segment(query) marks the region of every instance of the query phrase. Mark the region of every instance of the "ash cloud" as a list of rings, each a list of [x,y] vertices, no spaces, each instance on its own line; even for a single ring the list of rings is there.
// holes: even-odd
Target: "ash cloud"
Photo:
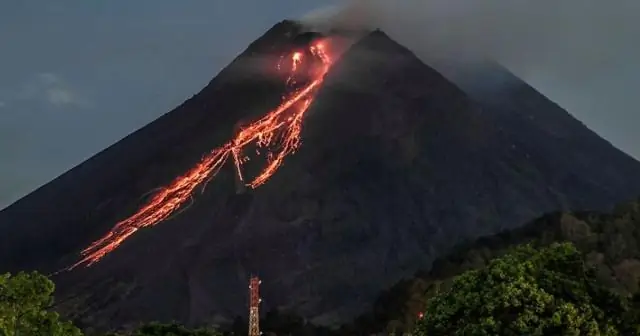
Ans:
[[[621,0],[610,2],[592,0],[542,1],[522,0],[518,1],[508,0],[351,0],[338,7],[324,8],[308,14],[303,20],[311,24],[327,24],[353,28],[379,28],[421,56],[429,59],[446,57],[472,61],[487,58],[495,59],[511,67],[526,71],[531,66],[546,65],[560,72],[575,76],[598,67],[613,66],[615,62],[636,59],[640,54],[640,44],[635,42],[640,33],[640,25],[637,20],[640,10],[640,2],[632,0]]]
[[[418,56],[456,82],[458,73],[480,70],[487,59],[495,60],[573,113],[589,126],[621,148],[640,159],[640,148],[636,128],[640,121],[640,115],[636,112],[640,107],[635,92],[640,85],[640,43],[635,42],[640,34],[640,1],[632,0],[603,1],[597,0],[349,0],[338,6],[317,10],[305,16],[302,21],[314,26],[340,26],[350,28],[380,28],[397,41],[411,49]],[[505,84],[498,78],[494,83],[480,82],[481,85],[491,86],[498,82]]]

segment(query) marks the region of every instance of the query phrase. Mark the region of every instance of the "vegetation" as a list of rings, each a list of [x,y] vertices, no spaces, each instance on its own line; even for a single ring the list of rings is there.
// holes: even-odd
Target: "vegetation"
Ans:
[[[189,329],[176,323],[167,324],[153,323],[140,326],[131,332],[119,333],[114,333],[107,336],[222,336],[222,333],[214,329],[210,328]]]
[[[260,322],[265,335],[366,335],[380,333],[391,335],[524,335],[623,335],[640,334],[640,200],[621,206],[609,214],[587,213],[558,213],[545,216],[518,230],[508,231],[461,246],[453,251],[449,257],[436,261],[429,272],[419,272],[412,278],[403,280],[381,293],[370,311],[337,331],[316,327],[298,316],[271,310]],[[51,336],[81,336],[82,332],[51,310],[54,284],[44,276],[37,273],[21,273],[13,275],[0,275],[0,336],[46,335]],[[132,336],[157,335],[192,336],[246,335],[246,322],[237,318],[226,334],[213,329],[190,329],[177,324],[153,324],[142,325],[131,331],[115,333],[110,336]]]
[[[470,270],[484,268],[491,260],[502,256],[516,245],[529,244],[535,248],[548,246],[556,242],[572,242],[584,256],[586,264],[593,267],[597,281],[625,297],[639,292],[640,270],[640,200],[620,205],[610,213],[599,213],[589,212],[571,213],[565,212],[546,215],[519,229],[507,231],[462,245],[452,251],[447,257],[435,261],[430,271],[417,272],[412,278],[402,280],[387,290],[381,292],[370,311],[357,318],[354,322],[342,327],[344,336],[355,333],[371,334],[382,332],[394,332],[399,335],[412,331],[420,314],[426,309],[428,301],[439,293],[446,292],[453,285],[454,277]]]
[[[274,335],[281,336],[327,336],[335,334],[330,329],[313,325],[299,316],[293,314],[281,312],[277,310],[273,310],[267,313],[263,321],[261,321],[261,328],[264,329],[266,336],[270,336]]]
[[[314,325],[297,315],[275,309],[267,312],[260,321],[260,326],[261,330],[265,336],[326,336],[337,335],[335,331],[328,328]],[[229,336],[234,335],[247,335],[247,321],[238,316],[233,323],[233,325],[228,328],[229,332]]]
[[[449,290],[437,295],[427,302],[428,307],[423,318],[419,321],[414,335],[631,335],[640,333],[638,314],[640,310],[624,297],[599,284],[596,278],[594,268],[587,266],[581,253],[570,243],[562,243],[538,250],[529,245],[525,245],[504,256],[491,261],[486,268],[468,271],[454,279],[452,286]]]
[[[52,303],[52,294],[54,290],[54,284],[46,277],[40,274],[34,273],[19,273],[13,277],[9,274],[0,275],[0,335],[5,336],[71,336],[82,335],[81,331],[69,322],[61,321],[58,314],[48,309]]]

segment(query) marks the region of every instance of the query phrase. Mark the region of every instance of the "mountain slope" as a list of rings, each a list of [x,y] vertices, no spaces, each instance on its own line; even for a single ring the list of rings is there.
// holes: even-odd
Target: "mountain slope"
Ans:
[[[554,174],[554,170],[570,172],[570,175],[558,175],[553,182],[555,186],[570,185],[583,187],[586,191],[579,203],[567,204],[567,208],[598,208],[602,206],[602,200],[609,199],[609,206],[614,206],[614,199],[628,199],[636,197],[637,186],[640,185],[640,178],[637,174],[637,161],[630,156],[620,151],[586,127],[565,110],[538,92],[529,85],[495,62],[486,61],[479,64],[456,65],[452,64],[447,65],[439,64],[445,75],[457,84],[486,110],[491,111],[519,151],[527,154],[534,165],[542,167],[545,161],[554,163],[544,172],[549,175]],[[586,192],[591,187],[586,184],[599,188],[602,192],[597,195]],[[539,139],[535,147],[520,139],[532,138]]]
[[[283,22],[272,29],[260,39],[250,45],[244,53],[227,67],[200,92],[175,109],[23,198],[0,212],[0,229],[9,234],[1,236],[0,257],[2,268],[12,270],[27,267],[56,267],[51,265],[62,253],[77,253],[79,247],[87,243],[87,237],[96,238],[113,225],[114,218],[103,218],[111,213],[133,212],[140,204],[140,198],[151,190],[168,183],[189,168],[216,144],[229,137],[238,121],[261,113],[268,106],[278,104],[283,86],[281,79],[270,75],[273,59],[279,49],[289,48],[287,34],[294,34],[298,27],[288,22]],[[237,99],[245,96],[251,91],[251,99]],[[30,247],[16,242],[30,242]]]
[[[184,211],[151,229],[142,229],[96,265],[58,274],[55,280],[64,299],[59,309],[95,327],[110,327],[143,320],[177,320],[194,323],[245,313],[247,276],[254,271],[263,279],[262,295],[265,305],[292,309],[321,322],[344,320],[365,308],[378,291],[446,253],[456,242],[520,225],[542,213],[570,205],[580,207],[604,207],[640,190],[639,183],[618,184],[615,177],[586,172],[571,183],[555,183],[573,174],[574,167],[555,166],[552,158],[562,154],[563,147],[538,147],[540,140],[526,135],[535,124],[521,124],[517,133],[492,110],[482,107],[451,82],[378,30],[353,43],[331,69],[304,120],[303,145],[266,184],[255,190],[239,188],[234,166],[229,162]],[[285,20],[255,42],[201,92],[171,112],[33,193],[0,213],[0,271],[36,268],[53,271],[77,261],[78,252],[147,202],[153,189],[166,184],[195,164],[203,154],[227,141],[246,122],[278,104],[285,85],[271,70],[281,52],[292,48],[302,27]],[[614,172],[640,171],[638,162],[621,164],[606,162]],[[513,148],[515,141],[539,153],[536,160]],[[625,156],[610,147],[611,156]]]

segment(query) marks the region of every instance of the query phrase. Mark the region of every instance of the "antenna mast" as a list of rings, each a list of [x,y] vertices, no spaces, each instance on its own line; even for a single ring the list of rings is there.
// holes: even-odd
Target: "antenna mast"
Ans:
[[[261,300],[259,293],[259,285],[261,284],[261,280],[256,276],[253,276],[250,278],[249,289],[249,336],[260,336],[261,334],[259,327],[259,307]]]

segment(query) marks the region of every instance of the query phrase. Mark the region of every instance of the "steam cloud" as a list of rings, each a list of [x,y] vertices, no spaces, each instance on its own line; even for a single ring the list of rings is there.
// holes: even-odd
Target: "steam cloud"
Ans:
[[[636,61],[640,55],[640,43],[636,42],[640,34],[640,0],[618,0],[610,2],[598,0],[395,0],[351,0],[340,6],[318,10],[307,15],[304,19],[311,24],[330,24],[353,28],[380,28],[399,42],[405,45],[421,57],[428,59],[455,58],[459,60],[475,60],[487,57],[496,60],[523,75],[541,68],[564,77],[582,76],[597,69],[614,67]]]
[[[492,59],[503,65],[558,103],[619,146],[640,158],[636,126],[640,121],[636,92],[640,84],[640,42],[640,1],[632,0],[426,0],[347,0],[340,6],[325,8],[308,14],[302,21],[314,26],[333,25],[355,28],[380,28],[400,43],[408,47],[421,58],[455,81],[457,68],[463,65],[479,65],[478,60]]]

